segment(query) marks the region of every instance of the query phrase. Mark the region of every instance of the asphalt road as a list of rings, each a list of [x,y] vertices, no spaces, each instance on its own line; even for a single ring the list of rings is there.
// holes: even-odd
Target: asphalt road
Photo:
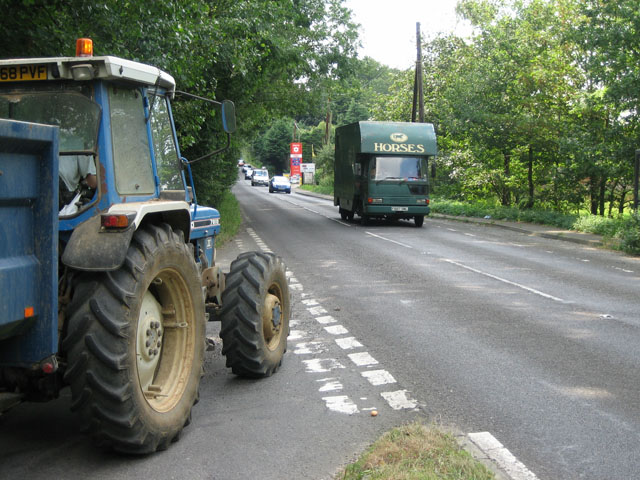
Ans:
[[[339,320],[419,403],[427,416],[467,432],[489,431],[540,479],[639,479],[640,399],[640,261],[620,254],[485,226],[429,219],[421,230],[410,222],[378,223],[362,228],[358,222],[341,222],[332,202],[300,196],[277,196],[239,185],[237,190],[253,229],[284,258],[301,282],[313,289],[312,295],[329,310],[335,310]]]
[[[241,179],[234,189],[247,219],[238,237],[218,251],[218,261],[225,269],[240,251],[271,250],[283,257],[289,270],[294,302],[292,330],[283,366],[275,376],[257,382],[239,379],[226,370],[219,346],[207,355],[206,374],[201,384],[201,399],[181,440],[166,451],[140,459],[96,451],[79,432],[66,396],[47,404],[23,404],[0,418],[0,478],[71,478],[122,479],[135,477],[217,479],[328,479],[386,429],[420,417],[467,432],[490,432],[540,479],[638,479],[640,426],[639,376],[640,314],[640,261],[619,254],[491,227],[428,219],[422,229],[415,228],[412,222],[376,223],[362,228],[358,222],[342,222],[332,202],[298,195],[272,194]],[[215,340],[219,326],[211,322],[207,332]]]

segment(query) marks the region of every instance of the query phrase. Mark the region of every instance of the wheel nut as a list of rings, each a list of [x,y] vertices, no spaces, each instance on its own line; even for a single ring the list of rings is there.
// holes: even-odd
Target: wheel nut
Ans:
[[[160,337],[161,337],[163,333],[162,330],[158,330],[157,334],[159,338]]]
[[[153,355],[157,355],[158,353],[158,349],[154,349],[153,351]]]
[[[145,344],[147,346],[145,347],[150,347],[151,345],[151,341],[149,340],[147,340]]]
[[[161,347],[161,342],[159,339],[156,344],[158,348]]]
[[[148,352],[150,356],[153,356],[154,355],[153,351],[154,353],[153,349],[149,349],[149,352]]]
[[[149,336],[150,336],[152,332],[150,331],[152,330],[148,329],[146,331],[146,335]]]

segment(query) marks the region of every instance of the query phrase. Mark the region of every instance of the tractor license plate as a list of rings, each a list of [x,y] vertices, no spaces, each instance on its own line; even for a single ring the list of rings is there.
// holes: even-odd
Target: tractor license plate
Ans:
[[[0,66],[0,82],[36,81],[37,80],[47,80],[48,76],[48,72],[47,65],[43,64],[37,65],[8,65]]]
[[[391,207],[391,210],[397,212],[401,212],[408,211],[408,207],[404,206],[405,207],[400,207],[396,206],[398,207]]]

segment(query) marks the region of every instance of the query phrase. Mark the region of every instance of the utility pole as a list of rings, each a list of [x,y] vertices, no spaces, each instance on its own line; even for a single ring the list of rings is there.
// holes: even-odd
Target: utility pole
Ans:
[[[636,214],[638,213],[639,200],[638,195],[639,187],[640,165],[640,149],[635,151],[634,176],[633,199],[633,209]]]
[[[417,122],[424,123],[424,106],[423,83],[422,56],[421,47],[421,40],[420,23],[416,22],[416,29],[417,57],[416,63],[414,82],[413,104],[412,109],[412,116],[411,121],[416,123],[416,115],[418,118]]]
[[[330,137],[332,117],[332,113],[330,103],[331,102],[330,97],[327,101],[327,110],[325,122],[325,134],[323,142],[324,145],[329,145],[330,141]]]

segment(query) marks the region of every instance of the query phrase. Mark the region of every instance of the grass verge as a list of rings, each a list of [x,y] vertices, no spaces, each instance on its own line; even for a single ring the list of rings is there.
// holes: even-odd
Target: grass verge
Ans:
[[[224,244],[236,235],[242,222],[242,218],[240,208],[237,200],[231,191],[227,190],[223,195],[222,200],[215,208],[220,212],[221,218],[221,232],[216,238],[216,245],[219,246]]]
[[[636,215],[630,215],[613,218],[587,214],[581,215],[566,214],[554,211],[530,209],[519,209],[515,207],[505,207],[488,202],[463,202],[437,198],[431,201],[431,212],[448,215],[472,217],[490,217],[496,220],[536,223],[558,227],[567,230],[571,230],[602,235],[605,244],[610,248],[621,250],[633,254],[640,254],[640,218]]]
[[[329,195],[333,196],[333,185],[300,185],[298,188],[309,191],[321,194]]]
[[[346,467],[338,478],[345,480],[381,480],[385,479],[402,480],[489,480],[495,478],[494,474],[459,445],[454,436],[434,427],[428,427],[418,422],[390,430],[381,437],[354,463]]]

